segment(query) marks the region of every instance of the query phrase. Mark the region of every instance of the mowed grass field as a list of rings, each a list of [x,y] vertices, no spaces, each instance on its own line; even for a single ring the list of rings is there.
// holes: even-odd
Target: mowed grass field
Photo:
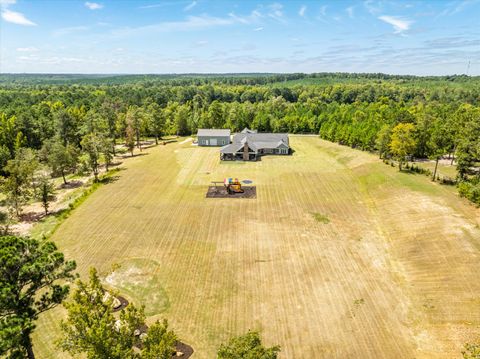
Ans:
[[[218,148],[200,148],[184,142],[150,148],[144,155],[125,161],[116,181],[99,188],[61,225],[52,238],[68,258],[77,259],[79,273],[84,276],[92,266],[98,268],[106,284],[137,304],[144,304],[150,322],[158,318],[167,318],[182,340],[194,347],[196,358],[214,358],[217,346],[231,336],[245,332],[249,329],[260,330],[267,345],[281,344],[281,358],[460,358],[463,343],[480,339],[480,284],[478,280],[480,239],[480,211],[455,195],[454,189],[431,183],[427,177],[403,173],[382,163],[373,155],[326,142],[314,137],[291,136],[292,156],[269,156],[256,163],[219,162]],[[53,346],[64,309],[56,309],[42,317],[35,335],[35,348],[40,358],[68,358]],[[205,194],[209,183],[226,177],[252,180],[257,189],[257,199],[206,199]]]

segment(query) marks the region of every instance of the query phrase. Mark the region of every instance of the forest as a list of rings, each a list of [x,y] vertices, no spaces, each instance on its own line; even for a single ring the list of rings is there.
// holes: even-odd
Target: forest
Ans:
[[[385,160],[397,161],[401,170],[405,162],[423,159],[438,161],[447,157],[456,163],[457,173],[456,183],[462,196],[480,205],[480,173],[477,166],[480,156],[480,77],[456,76],[432,77],[400,76],[373,74],[320,73],[316,74],[134,75],[0,75],[0,167],[3,178],[2,189],[13,212],[18,214],[22,203],[28,200],[34,172],[43,165],[49,174],[33,181],[37,188],[44,189],[44,198],[48,197],[50,176],[57,177],[79,171],[94,173],[96,179],[100,165],[109,166],[116,151],[115,144],[125,144],[130,153],[145,138],[154,138],[157,143],[163,136],[176,135],[183,136],[195,134],[198,128],[228,128],[235,132],[247,127],[263,131],[316,134],[324,139],[362,150],[376,152]]]

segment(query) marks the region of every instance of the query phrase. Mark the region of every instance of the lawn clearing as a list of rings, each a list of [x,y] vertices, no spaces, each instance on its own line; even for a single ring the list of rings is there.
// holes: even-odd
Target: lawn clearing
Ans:
[[[218,345],[233,335],[260,329],[266,345],[282,345],[282,358],[458,358],[463,344],[480,337],[480,285],[477,274],[480,244],[480,211],[459,198],[448,188],[432,183],[426,176],[403,173],[380,162],[375,156],[306,136],[291,136],[292,156],[266,156],[258,163],[219,163],[218,148],[197,147],[182,141],[148,149],[145,155],[126,161],[117,181],[101,187],[87,198],[58,229],[52,238],[68,258],[76,258],[81,275],[85,275],[91,265],[97,267],[107,285],[132,302],[146,305],[149,320],[166,317],[183,342],[193,345],[195,358],[213,358]],[[225,176],[251,180],[257,191],[256,199],[205,198],[206,188],[214,181],[222,181]],[[60,307],[42,317],[35,338],[35,348],[40,358],[60,358],[52,342],[58,334],[58,322],[64,312]]]

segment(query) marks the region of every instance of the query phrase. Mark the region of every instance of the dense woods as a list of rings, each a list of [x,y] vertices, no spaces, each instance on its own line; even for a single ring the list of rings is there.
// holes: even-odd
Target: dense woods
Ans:
[[[130,152],[141,145],[141,138],[150,137],[158,141],[162,136],[195,134],[198,128],[228,128],[235,132],[247,127],[264,131],[319,134],[322,138],[367,151],[378,151],[381,158],[396,159],[400,166],[406,160],[414,158],[429,158],[437,161],[445,157],[456,159],[460,194],[480,203],[480,175],[476,167],[480,158],[480,78],[463,76],[433,77],[395,76],[379,74],[265,74],[233,75],[168,75],[97,76],[75,75],[0,75],[0,167],[4,176],[4,189],[16,212],[29,189],[25,184],[31,182],[38,163],[47,166],[54,177],[81,170],[89,171],[97,177],[100,164],[109,165],[116,151],[115,143],[123,143]]]

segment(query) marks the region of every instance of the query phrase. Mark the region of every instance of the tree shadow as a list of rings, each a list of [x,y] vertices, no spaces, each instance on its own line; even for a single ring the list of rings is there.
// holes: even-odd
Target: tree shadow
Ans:
[[[117,156],[122,158],[125,159],[126,159],[138,157],[148,155],[148,153],[140,152],[141,153],[136,153],[132,156],[131,154],[125,154],[121,156]]]
[[[116,182],[120,177],[121,176],[107,176],[109,177],[105,177],[98,180],[97,183],[106,184],[108,184]]]
[[[27,212],[25,213],[20,214],[19,219],[22,222],[30,223],[37,222],[46,216],[44,212]]]
[[[81,187],[84,183],[82,181],[76,180],[72,180],[74,181],[68,181],[67,183],[63,183],[56,188],[58,189],[72,189]]]

